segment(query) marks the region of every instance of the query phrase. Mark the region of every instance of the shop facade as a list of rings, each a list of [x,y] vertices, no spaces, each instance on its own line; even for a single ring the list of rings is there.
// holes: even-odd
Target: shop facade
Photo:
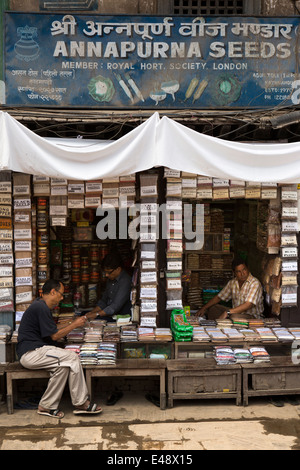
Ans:
[[[131,23],[118,12],[111,18],[92,24],[88,12],[51,18],[52,36],[55,40],[54,55],[66,67],[58,70],[53,63],[37,75],[30,62],[40,47],[33,30],[39,22],[49,21],[45,14],[28,13],[26,20],[33,20],[32,30],[22,31],[19,43],[14,38],[14,28],[22,28],[18,14],[7,13],[6,77],[14,78],[7,86],[2,118],[3,152],[0,193],[1,201],[1,324],[11,327],[13,343],[23,313],[32,300],[41,293],[43,283],[50,277],[62,280],[65,286],[65,299],[54,314],[58,323],[72,317],[78,311],[92,308],[105,288],[100,263],[107,252],[117,250],[121,253],[126,269],[132,277],[132,318],[118,318],[116,325],[93,324],[98,341],[113,339],[119,343],[118,358],[142,357],[176,359],[209,356],[216,343],[251,345],[292,343],[299,338],[298,281],[298,202],[297,137],[287,141],[286,126],[280,127],[280,118],[289,113],[282,103],[272,128],[269,123],[279,92],[275,77],[267,79],[268,70],[264,68],[264,77],[252,77],[264,92],[249,97],[239,85],[249,63],[243,55],[243,61],[235,60],[242,54],[259,54],[258,63],[265,68],[269,54],[272,66],[287,64],[284,103],[291,98],[295,76],[292,59],[287,52],[292,47],[297,19],[264,19],[258,28],[265,39],[265,48],[258,50],[246,43],[246,27],[254,34],[250,16],[245,24],[208,20],[206,33],[203,22],[185,18],[153,17],[153,11],[145,11]],[[251,271],[262,283],[264,290],[265,320],[252,325],[232,325],[226,333],[216,323],[214,332],[199,322],[195,314],[207,300],[217,293],[232,276],[231,261],[238,254],[247,259]],[[66,137],[68,127],[76,120],[73,130],[104,136],[107,140],[64,139],[59,142],[48,137],[48,125],[58,130],[59,119],[63,122]],[[71,95],[63,83],[58,81],[53,92],[53,81],[58,77],[68,80],[92,67],[92,63],[97,64],[97,76],[88,79],[88,87],[81,93],[77,80]],[[183,312],[194,334],[176,342],[170,318]],[[217,67],[215,105],[210,104],[211,95],[205,96],[210,80],[208,76],[200,80],[194,74],[201,67]],[[131,27],[142,43],[149,34],[164,34],[164,40],[150,50],[129,39]],[[94,37],[107,27],[106,35],[127,33],[126,42],[110,41],[101,49]],[[212,64],[204,65],[204,51],[197,41],[191,41],[195,30],[209,41]],[[22,33],[30,35],[32,57],[17,67],[15,62],[24,56]],[[246,142],[241,128],[248,126],[255,144],[226,143],[226,133]],[[90,328],[70,336],[68,344],[88,343],[93,333]],[[144,68],[132,79],[130,54],[138,54]],[[234,73],[228,76],[230,66],[224,75],[225,62],[217,60],[229,52],[233,55]],[[83,21],[88,27],[85,32],[86,43],[75,37],[75,29]],[[162,73],[153,94],[150,89],[164,66],[164,58],[171,59],[168,73]],[[49,81],[42,96],[37,81]],[[253,99],[257,100],[249,117],[245,109]],[[209,127],[221,129],[220,136],[209,135]],[[85,108],[86,92],[92,99],[89,112]],[[99,65],[111,68],[109,77],[98,69]],[[180,40],[171,36],[172,28],[180,30]],[[19,59],[7,55],[12,44]],[[238,41],[228,41],[227,26]],[[231,333],[236,330],[250,330],[234,338]],[[205,131],[202,140],[198,140],[199,129]],[[248,339],[253,328],[258,336]],[[55,98],[66,111],[53,104]],[[46,110],[41,99],[51,104]],[[249,82],[247,86],[250,91],[255,84]],[[228,116],[221,116],[223,106]],[[94,60],[85,60],[90,53]],[[32,79],[37,88],[32,90]]]

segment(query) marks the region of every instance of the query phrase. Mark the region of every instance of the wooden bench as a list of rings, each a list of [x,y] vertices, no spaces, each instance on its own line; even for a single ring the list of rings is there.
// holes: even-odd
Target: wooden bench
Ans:
[[[291,357],[277,356],[279,357],[271,357],[271,361],[268,363],[257,363],[241,364],[243,376],[243,405],[247,407],[249,397],[266,396],[277,395],[300,394],[300,365],[294,364],[291,359]]]
[[[172,408],[174,399],[201,399],[224,398],[235,398],[237,406],[242,404],[242,372],[240,364],[226,365],[217,365],[215,359],[191,359],[167,360],[168,386],[168,406]]]
[[[12,381],[22,379],[29,379],[50,378],[50,372],[41,369],[33,370],[24,368],[19,362],[15,362],[8,365],[5,370],[7,387],[7,414],[13,414],[14,406],[14,402],[16,398],[16,392],[14,395],[14,385]]]
[[[92,396],[92,377],[142,377],[158,376],[160,379],[160,405],[161,409],[166,409],[166,381],[165,377],[166,371],[166,361],[162,359],[126,359],[117,361],[115,366],[84,366],[87,385],[90,397]],[[8,365],[5,369],[7,384],[7,410],[8,414],[13,414],[14,404],[17,395],[14,391],[13,381],[21,379],[29,379],[50,378],[50,372],[41,369],[33,370],[24,368],[19,362],[15,362]]]
[[[160,409],[166,409],[166,381],[165,377],[166,371],[166,361],[163,359],[124,359],[116,361],[116,366],[92,366],[86,365],[85,368],[87,385],[90,397],[92,397],[92,377],[145,377],[158,376],[160,379]]]

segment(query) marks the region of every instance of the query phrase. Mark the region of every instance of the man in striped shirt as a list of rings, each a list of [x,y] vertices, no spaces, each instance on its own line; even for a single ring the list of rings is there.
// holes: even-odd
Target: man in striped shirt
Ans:
[[[264,310],[263,303],[263,291],[259,280],[252,276],[245,261],[240,258],[233,259],[232,267],[235,277],[227,283],[227,285],[214,297],[204,306],[198,311],[198,315],[203,316],[206,312],[209,319],[223,319],[227,318],[236,319],[242,319],[261,318]],[[228,309],[226,306],[218,305],[220,301],[228,301],[232,299],[232,308]]]

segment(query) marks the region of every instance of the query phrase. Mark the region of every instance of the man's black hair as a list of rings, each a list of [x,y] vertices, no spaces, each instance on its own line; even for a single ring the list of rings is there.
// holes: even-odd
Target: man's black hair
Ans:
[[[123,267],[123,264],[122,259],[118,252],[113,252],[107,254],[102,261],[102,268],[105,269],[116,269],[119,267]]]
[[[244,266],[248,267],[247,261],[240,256],[238,256],[234,258],[232,262],[232,270],[235,271],[235,268],[240,265],[246,265]]]
[[[52,289],[59,290],[62,283],[58,280],[50,279],[46,281],[43,286],[42,291],[43,294],[48,294],[50,293]]]

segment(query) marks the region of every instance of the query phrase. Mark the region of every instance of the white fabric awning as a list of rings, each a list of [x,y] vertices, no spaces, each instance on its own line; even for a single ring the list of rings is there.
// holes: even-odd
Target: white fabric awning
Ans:
[[[93,141],[78,139],[51,139],[40,137],[6,113],[1,112],[0,117],[0,169],[6,169],[29,174],[56,177],[60,177],[77,180],[89,180],[114,176],[126,175],[151,168],[155,165],[156,145],[156,126],[159,121],[159,115],[155,114],[145,122],[127,134],[116,141]]]
[[[160,166],[203,175],[227,179],[239,179],[245,181],[289,183],[300,183],[300,143],[280,144],[250,144],[227,141],[202,134],[188,128],[167,117],[160,119],[158,113],[154,113],[147,121],[116,141],[100,141],[80,139],[69,139],[45,138],[38,136],[5,112],[0,112],[0,169],[53,177],[61,177],[77,180],[88,180],[126,175]]]
[[[198,133],[164,116],[159,123],[157,148],[159,161],[163,159],[164,166],[208,176],[213,176],[218,178],[260,182],[277,182],[296,183],[300,182],[300,143],[259,144],[232,142]]]

